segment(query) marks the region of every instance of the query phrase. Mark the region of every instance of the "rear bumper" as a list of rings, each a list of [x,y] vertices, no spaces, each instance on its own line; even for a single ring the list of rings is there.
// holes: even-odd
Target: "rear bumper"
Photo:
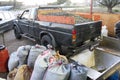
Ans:
[[[88,43],[84,44],[81,46],[75,48],[74,53],[76,54],[82,51],[82,50],[89,49],[91,50],[99,44],[99,41],[93,41],[95,42],[91,41]]]
[[[91,50],[100,43],[98,42],[100,41],[93,41],[95,42],[91,41],[89,42],[84,44],[78,47],[68,46],[63,46],[61,47],[62,49],[63,54],[69,56],[75,55],[86,49],[90,49]]]

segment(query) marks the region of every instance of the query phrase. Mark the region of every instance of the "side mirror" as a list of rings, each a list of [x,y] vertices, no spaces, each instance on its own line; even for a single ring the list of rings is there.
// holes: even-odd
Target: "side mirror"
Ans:
[[[0,21],[2,21],[2,18],[0,18]]]
[[[29,12],[29,10],[25,10],[25,12]]]
[[[21,18],[25,12],[29,12],[29,10],[27,10],[23,11],[23,13],[19,16],[16,17],[19,18],[21,19]]]

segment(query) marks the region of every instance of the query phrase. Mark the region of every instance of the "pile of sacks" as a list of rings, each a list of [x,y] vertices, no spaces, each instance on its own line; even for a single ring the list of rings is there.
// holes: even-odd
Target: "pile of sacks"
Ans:
[[[17,51],[12,53],[10,56],[10,58],[8,64],[8,68],[10,72],[9,73],[7,77],[7,80],[86,80],[87,78],[87,69],[86,67],[75,62],[71,63],[69,63],[67,58],[64,56],[59,54],[59,52],[51,49],[46,49],[46,47],[39,45],[32,46],[28,45],[24,46],[19,47]]]

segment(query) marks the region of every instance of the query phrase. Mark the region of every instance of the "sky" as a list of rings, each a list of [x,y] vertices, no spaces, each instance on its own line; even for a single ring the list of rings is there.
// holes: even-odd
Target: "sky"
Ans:
[[[34,4],[38,4],[38,5],[42,4],[40,5],[45,4],[55,2],[58,0],[18,0],[16,1],[22,2],[26,5]],[[80,2],[80,3],[85,1],[87,0],[71,0],[71,2],[75,3]],[[0,0],[1,1],[10,1],[8,0]],[[14,0],[10,0],[12,1]]]

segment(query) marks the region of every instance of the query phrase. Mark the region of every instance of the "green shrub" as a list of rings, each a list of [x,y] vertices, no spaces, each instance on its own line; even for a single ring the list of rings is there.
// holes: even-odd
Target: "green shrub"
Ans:
[[[116,9],[115,11],[114,9],[114,12],[118,12],[120,11]]]

